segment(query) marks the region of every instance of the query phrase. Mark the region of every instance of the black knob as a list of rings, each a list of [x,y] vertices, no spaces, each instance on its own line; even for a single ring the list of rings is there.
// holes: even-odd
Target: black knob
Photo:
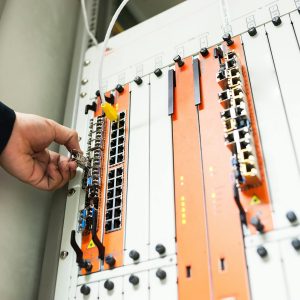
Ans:
[[[93,267],[91,263],[89,261],[85,261],[85,268],[87,272],[90,272],[91,271]]]
[[[90,293],[90,287],[85,284],[81,286],[80,291],[83,295],[89,295]]]
[[[258,255],[262,258],[266,257],[268,254],[268,253],[265,247],[261,246],[260,245],[257,249],[257,251]]]
[[[264,225],[262,224],[260,219],[256,216],[254,216],[253,218],[252,216],[250,223],[251,221],[251,223],[256,229],[258,231],[261,233],[265,232],[264,231]]]
[[[143,81],[141,77],[137,76],[134,78],[135,83],[138,85],[142,84]]]
[[[136,250],[131,250],[129,253],[129,257],[133,259],[135,261],[139,259],[140,257],[139,251],[138,253]]]
[[[297,8],[299,15],[300,13],[300,7]]]
[[[105,101],[111,104],[112,106],[114,103],[115,98],[113,94],[112,93],[108,96],[105,95]]]
[[[204,57],[206,57],[209,53],[208,49],[205,47],[200,49],[200,54]]]
[[[131,276],[130,274],[129,281],[131,284],[135,285],[139,284],[139,278],[135,275],[132,274]]]
[[[96,102],[92,102],[92,105],[87,104],[85,108],[85,114],[88,114],[89,110],[91,110],[95,112],[96,112],[97,108],[97,106]]]
[[[177,56],[173,58],[174,62],[176,62],[180,68],[181,67],[184,65],[184,61],[182,59],[180,55],[177,55]]]
[[[115,258],[111,255],[109,255],[105,257],[105,261],[111,268],[114,267],[114,266],[116,262]]]
[[[272,22],[275,26],[279,26],[282,22],[280,17],[278,16],[272,18]]]
[[[223,52],[221,48],[220,47],[216,47],[215,49],[214,47],[214,56],[215,58],[219,58],[219,59],[223,58]]]
[[[122,93],[124,90],[123,86],[120,84],[116,84],[118,85],[114,88],[120,93]]]
[[[155,248],[156,251],[161,255],[165,253],[166,251],[166,250],[165,246],[161,244],[157,244]]]
[[[161,269],[158,269],[156,272],[156,276],[161,280],[165,279],[167,275],[165,271]]]
[[[107,279],[104,283],[104,288],[108,290],[109,290],[109,291],[114,289],[114,283],[108,279],[108,281]]]
[[[296,239],[293,239],[291,243],[294,249],[296,250],[300,250],[300,240],[298,238],[294,238]]]
[[[286,214],[286,216],[290,223],[293,223],[297,221],[297,214],[296,216],[295,212],[291,211],[288,211]]]
[[[255,27],[252,27],[248,29],[248,32],[250,36],[255,36],[257,33],[257,31]]]
[[[162,70],[159,68],[157,68],[154,72],[154,74],[158,77],[160,77],[162,74]]]
[[[230,46],[235,42],[231,39],[231,35],[229,33],[225,33],[222,37],[225,42],[226,42],[228,46]]]

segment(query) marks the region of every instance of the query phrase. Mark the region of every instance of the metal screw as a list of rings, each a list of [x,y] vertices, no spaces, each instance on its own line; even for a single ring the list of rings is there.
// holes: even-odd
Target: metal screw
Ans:
[[[88,79],[84,78],[81,80],[81,84],[84,85],[87,83],[88,83]]]
[[[84,62],[84,66],[88,66],[91,62],[90,60],[85,60]]]
[[[61,259],[65,259],[68,255],[69,254],[68,251],[61,251],[60,253],[60,257]]]
[[[88,94],[85,92],[81,92],[80,95],[81,98],[83,98]]]
[[[73,188],[72,188],[68,190],[68,196],[73,196],[71,195],[75,194],[76,190]]]

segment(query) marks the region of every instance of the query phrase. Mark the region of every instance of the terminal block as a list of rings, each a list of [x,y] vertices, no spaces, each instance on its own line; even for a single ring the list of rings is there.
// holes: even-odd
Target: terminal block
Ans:
[[[86,190],[85,204],[85,208],[79,212],[79,220],[78,218],[79,227],[78,227],[80,231],[91,231],[93,228],[93,218],[97,217],[99,197],[99,192],[101,188],[102,181],[101,183],[103,164],[103,152],[105,140],[106,120],[104,116],[99,116],[90,120],[87,147],[86,157],[88,161],[88,166],[85,170],[82,187]]]
[[[116,121],[111,123],[110,145],[109,160],[109,165],[112,166],[119,164],[124,162],[124,152],[125,132],[126,116],[125,112],[121,112],[118,121]]]
[[[106,211],[105,216],[106,220],[105,227],[105,232],[109,232],[121,229],[122,213],[122,208],[123,186],[123,167],[119,167],[110,171],[108,175],[107,192]]]
[[[224,109],[220,114],[221,119],[224,125],[224,132],[225,144],[233,152],[232,164],[237,184],[242,187],[245,186],[250,187],[258,185],[260,182],[260,176],[257,164],[256,153],[253,143],[253,137],[251,131],[251,125],[249,112],[247,104],[247,99],[244,87],[244,82],[241,64],[240,63],[238,57],[234,51],[230,51],[224,54],[224,57],[217,75],[217,81],[223,91],[218,94],[219,103],[221,104]]]

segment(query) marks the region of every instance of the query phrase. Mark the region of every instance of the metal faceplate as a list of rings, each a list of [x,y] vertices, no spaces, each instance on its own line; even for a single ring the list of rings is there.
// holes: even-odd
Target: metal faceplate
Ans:
[[[268,233],[258,234],[245,230],[245,258],[249,269],[245,277],[249,278],[251,299],[297,299],[299,294],[297,282],[299,258],[298,252],[290,244],[290,240],[299,236],[300,232],[297,221],[292,224],[285,215],[291,210],[300,217],[300,210],[297,191],[299,180],[299,168],[298,164],[299,148],[297,129],[299,124],[297,97],[297,73],[299,61],[299,47],[297,38],[300,33],[300,16],[294,11],[298,2],[282,0],[272,4],[267,1],[253,1],[245,3],[235,0],[221,0],[208,3],[204,1],[187,1],[111,39],[109,45],[110,50],[105,57],[103,85],[108,92],[120,84],[129,83],[130,100],[127,113],[129,117],[128,156],[126,186],[127,196],[125,212],[124,235],[121,243],[122,249],[115,255],[122,256],[122,264],[110,270],[100,261],[100,271],[89,275],[79,276],[74,254],[69,244],[71,230],[75,229],[79,210],[84,208],[85,195],[81,190],[81,178],[79,174],[69,185],[77,191],[67,201],[61,251],[67,251],[72,255],[60,260],[57,279],[55,299],[133,299],[183,299],[177,288],[183,283],[179,279],[177,264],[178,241],[176,241],[176,214],[181,214],[182,225],[186,222],[185,205],[190,205],[182,195],[182,212],[176,211],[174,203],[176,179],[178,185],[186,184],[182,175],[174,179],[174,132],[173,123],[176,118],[176,100],[173,114],[169,115],[170,88],[177,82],[170,83],[169,73],[174,69],[173,57],[178,54],[183,58],[198,54],[201,48],[221,43],[223,34],[241,35],[250,82],[263,156],[270,197],[273,226]],[[84,59],[91,62],[83,68],[83,77],[89,80],[80,86],[76,127],[81,137],[81,148],[86,151],[89,120],[94,116],[93,112],[84,113],[86,105],[96,100],[95,95],[98,85],[98,70],[100,46],[89,48]],[[229,251],[227,246],[226,251],[211,249],[216,243],[209,240],[206,253],[199,253],[199,257],[207,254],[208,260],[217,258],[218,262],[208,263],[208,270],[200,271],[201,277],[204,272],[214,270],[216,286],[226,277],[226,270],[231,267],[223,255]],[[201,125],[208,121],[208,117],[194,108],[195,117]],[[206,209],[212,207],[218,213],[218,206],[214,207],[217,190],[211,192],[211,202],[207,203]],[[187,286],[194,270],[187,263],[184,267]],[[203,57],[200,61],[200,80],[209,66]],[[213,213],[206,222],[202,216],[198,215],[204,227],[217,221]],[[262,259],[257,252],[257,246],[264,246],[269,256]],[[85,283],[91,289],[89,295],[83,296],[80,290]],[[211,167],[204,171],[208,183],[215,170]],[[270,20],[281,15],[282,24],[276,27]],[[131,250],[139,252],[139,257],[135,262],[130,255]],[[115,287],[110,291],[105,287],[106,280],[110,280]],[[186,88],[192,90],[193,81],[185,78]],[[210,155],[204,146],[201,150],[201,159]],[[256,28],[257,34],[251,37],[247,32],[252,27]],[[223,295],[221,299],[238,299],[233,294]],[[165,251],[160,254],[156,249],[157,245],[164,245]],[[202,237],[195,236],[195,241],[211,233],[206,228]],[[218,237],[225,243],[229,231]],[[139,75],[143,81],[138,84],[132,80]],[[213,299],[213,285],[206,288]],[[153,73],[158,67],[163,73],[159,75]],[[204,99],[204,101],[217,101],[217,93],[214,99]],[[159,279],[166,272],[166,278]],[[76,237],[80,243],[80,233]],[[209,145],[209,136],[205,141]]]

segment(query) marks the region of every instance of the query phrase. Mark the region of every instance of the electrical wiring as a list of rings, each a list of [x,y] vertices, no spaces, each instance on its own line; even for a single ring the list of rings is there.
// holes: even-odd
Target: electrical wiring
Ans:
[[[98,45],[98,42],[93,34],[90,30],[88,21],[87,12],[85,4],[85,0],[81,0],[81,4],[84,21],[84,24],[87,32],[92,41],[93,41],[94,45]]]
[[[125,5],[130,1],[128,0],[123,0],[122,2],[114,14],[111,20],[106,33],[104,41],[102,45],[100,57],[99,70],[99,75],[98,73],[99,79],[99,88],[100,96],[102,101],[105,102],[105,97],[104,92],[102,86],[103,63],[104,61],[105,53],[110,36],[114,25],[117,19]]]

